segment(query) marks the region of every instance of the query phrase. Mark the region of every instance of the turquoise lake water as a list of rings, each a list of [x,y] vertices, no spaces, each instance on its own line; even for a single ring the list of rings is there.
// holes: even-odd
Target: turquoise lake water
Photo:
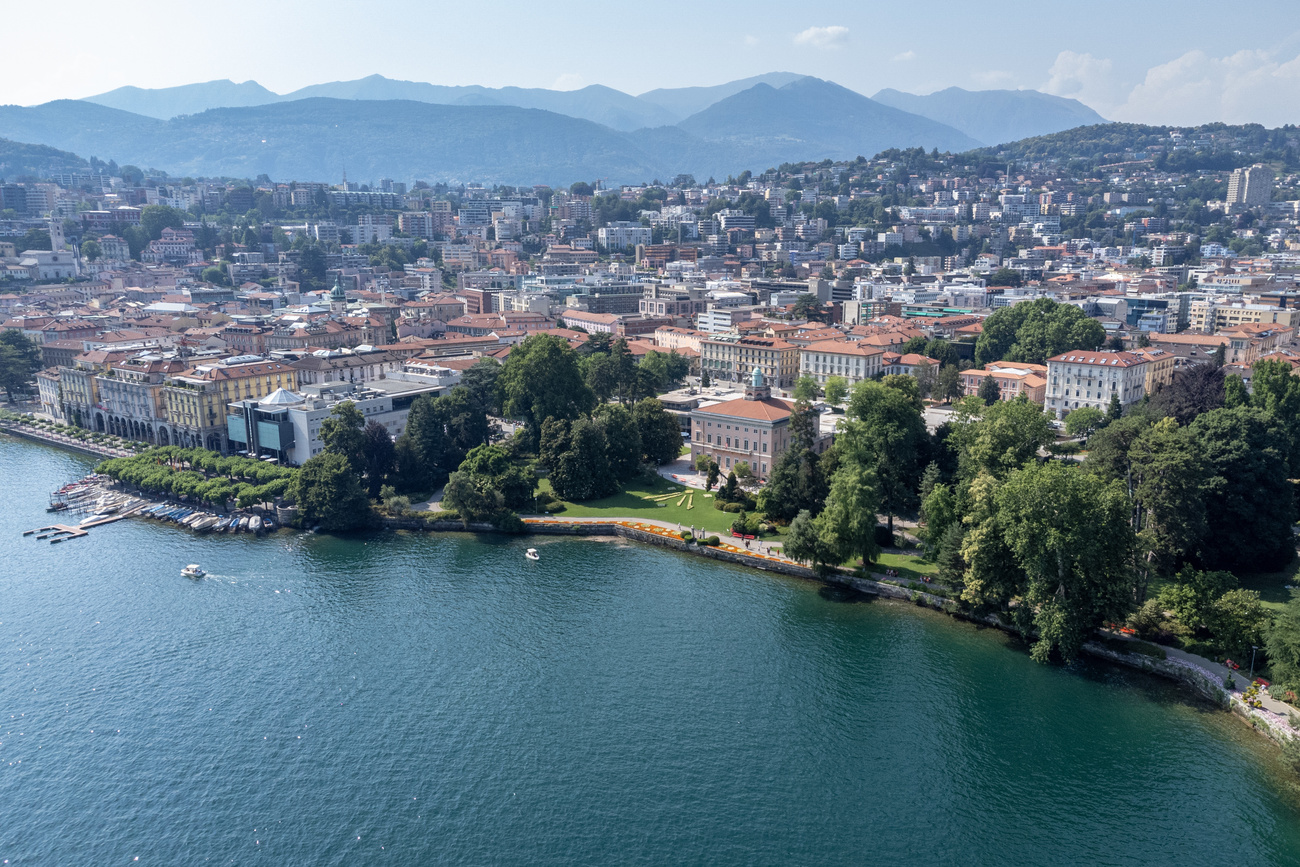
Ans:
[[[0,860],[10,864],[897,864],[1300,864],[1300,797],[1274,750],[1242,725],[1163,681],[1087,662],[1068,668],[1039,666],[1015,640],[903,604],[849,598],[817,585],[621,542],[384,534],[351,540],[286,532],[270,538],[204,537],[133,518],[54,547],[19,534],[46,523],[46,495],[91,468],[90,459],[0,438],[0,824]],[[199,583],[179,577],[186,563],[200,563],[213,574]],[[542,551],[538,563],[522,557],[531,544]]]

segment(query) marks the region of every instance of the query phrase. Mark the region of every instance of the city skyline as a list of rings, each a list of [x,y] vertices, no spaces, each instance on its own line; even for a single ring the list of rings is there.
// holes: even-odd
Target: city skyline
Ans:
[[[89,4],[74,2],[62,31],[71,43],[85,42],[90,50],[66,53],[52,66],[37,40],[18,40],[7,54],[13,66],[40,72],[13,78],[0,89],[0,103],[31,105],[58,99],[80,99],[123,86],[161,88],[219,79],[253,80],[280,94],[313,84],[372,75],[447,85],[519,86],[571,90],[597,83],[636,95],[653,89],[711,85],[780,69],[829,79],[869,96],[884,87],[922,94],[954,86],[970,89],[1034,89],[1079,100],[1112,120],[1159,124],[1259,122],[1270,127],[1300,121],[1300,23],[1287,3],[1270,2],[1254,6],[1251,27],[1208,27],[1218,9],[1204,2],[1181,4],[1176,12],[1158,3],[1136,8],[1110,1],[1094,4],[1082,20],[1078,10],[1015,4],[994,19],[977,7],[945,3],[936,7],[942,31],[921,32],[910,9],[826,4],[797,13],[767,2],[696,7],[680,3],[660,4],[653,18],[629,26],[623,14],[585,3],[563,16],[525,5],[503,16],[497,10],[397,2],[384,19],[358,18],[336,4],[280,3],[271,8],[238,1],[223,9],[223,20],[248,23],[245,32],[213,36],[211,16],[199,6],[174,7],[161,19],[143,2],[128,3],[115,16],[100,17]],[[14,33],[43,26],[41,12],[29,7],[12,12]],[[610,58],[626,56],[627,41],[634,41],[633,62],[613,65]],[[211,44],[207,52],[182,49],[188,39]],[[161,52],[134,50],[132,46],[157,46]],[[392,20],[408,22],[394,32]]]

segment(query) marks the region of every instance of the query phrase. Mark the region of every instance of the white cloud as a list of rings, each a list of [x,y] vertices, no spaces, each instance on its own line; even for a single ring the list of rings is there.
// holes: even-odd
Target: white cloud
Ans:
[[[1076,99],[1108,116],[1124,99],[1126,95],[1114,72],[1112,61],[1105,58],[1098,58],[1088,53],[1078,53],[1071,51],[1061,51],[1049,71],[1049,81],[1040,88],[1047,93]]]
[[[1290,59],[1276,57],[1276,53],[1259,50],[1244,50],[1225,57],[1210,57],[1204,51],[1193,50],[1170,62],[1150,68],[1142,82],[1133,88],[1114,115],[1117,119],[1156,124],[1195,124],[1218,121],[1229,123],[1257,122],[1272,127],[1300,121],[1300,55]]]
[[[828,26],[812,26],[794,36],[794,44],[822,49],[837,49],[843,47],[848,43],[849,28],[839,25],[832,25]]]
[[[1214,57],[1195,49],[1171,61],[1151,67],[1137,85],[1119,79],[1110,59],[1063,50],[1049,70],[1049,79],[1041,88],[1044,92],[1077,99],[1111,119],[1149,124],[1190,125],[1219,121],[1229,123],[1255,122],[1273,126],[1300,121],[1300,56],[1287,59],[1272,51],[1245,50],[1223,57]]]
[[[892,60],[897,62],[913,60],[916,56],[915,51],[911,50],[908,50],[892,56]]]
[[[559,76],[551,86],[551,90],[568,91],[580,89],[586,85],[585,79],[581,75],[574,73],[566,73]]]
[[[744,37],[744,44],[749,47],[753,47],[760,44],[760,39],[756,36],[749,34]]]

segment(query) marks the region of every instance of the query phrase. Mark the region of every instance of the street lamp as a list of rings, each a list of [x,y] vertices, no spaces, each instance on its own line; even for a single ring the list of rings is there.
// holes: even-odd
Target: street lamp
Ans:
[[[1250,671],[1250,676],[1249,681],[1253,684],[1253,670],[1255,662],[1255,654],[1259,647],[1252,645],[1252,657]]]

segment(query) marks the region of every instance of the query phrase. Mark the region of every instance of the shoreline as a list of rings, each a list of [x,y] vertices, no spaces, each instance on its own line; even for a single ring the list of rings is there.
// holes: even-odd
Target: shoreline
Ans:
[[[602,539],[622,538],[749,568],[842,587],[872,596],[907,602],[947,614],[952,618],[991,627],[1016,636],[1020,634],[995,615],[982,616],[963,611],[955,600],[922,590],[848,573],[836,567],[824,575],[786,558],[742,549],[724,542],[717,547],[688,543],[664,523],[615,518],[587,518],[521,517],[527,531],[522,534],[508,534],[487,523],[464,523],[458,519],[434,520],[382,517],[379,525],[386,529],[431,532],[465,532],[510,535],[567,536]],[[1245,677],[1229,671],[1202,657],[1105,631],[1083,644],[1081,651],[1091,657],[1172,680],[1249,724],[1253,730],[1280,746],[1300,739],[1300,734],[1280,712],[1248,706],[1241,695],[1249,685]],[[62,441],[0,425],[0,431],[30,442],[58,447],[92,457],[111,457],[107,449]],[[1136,651],[1120,651],[1114,647],[1117,642],[1130,643],[1137,647],[1158,649],[1159,657]],[[1224,683],[1231,676],[1235,688],[1229,691]]]

